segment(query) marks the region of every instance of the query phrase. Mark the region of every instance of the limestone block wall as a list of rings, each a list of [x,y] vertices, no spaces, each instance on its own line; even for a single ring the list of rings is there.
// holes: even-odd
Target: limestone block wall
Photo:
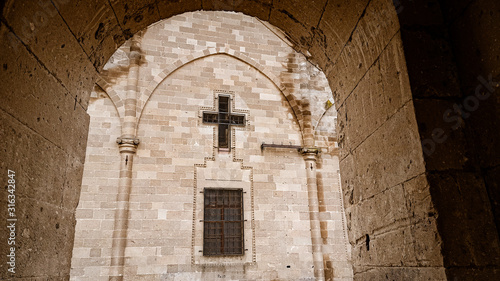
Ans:
[[[396,280],[442,280],[446,278],[440,253],[441,237],[435,234],[437,230],[434,206],[430,199],[420,141],[403,50],[396,20],[384,1],[371,1],[366,8],[366,17],[359,24],[360,28],[352,34],[352,44],[347,44],[339,59],[340,63],[335,66],[335,72],[340,72],[341,67],[349,69],[343,74],[345,79],[337,78],[332,90],[337,98],[339,143],[341,150],[341,172],[350,242],[353,247],[353,255],[358,257],[354,264],[355,280],[370,280],[382,273]],[[418,270],[403,270],[397,266],[410,267],[419,267]],[[381,19],[381,25],[373,25],[375,18]],[[360,63],[352,65],[352,56]],[[377,36],[384,39],[378,41]],[[357,43],[364,42],[361,47]],[[379,268],[377,264],[385,265]]]
[[[311,230],[306,171],[303,157],[294,149],[261,149],[262,142],[280,144],[319,146],[321,152],[317,162],[317,178],[323,264],[326,280],[351,280],[350,249],[347,240],[339,175],[339,164],[334,123],[336,116],[335,108],[324,105],[332,97],[324,74],[293,49],[290,43],[277,36],[279,30],[269,28],[257,20],[240,14],[216,12],[196,12],[174,17],[151,27],[140,34],[141,49],[136,116],[137,138],[141,139],[133,165],[124,271],[125,280],[213,280],[217,278],[231,280],[295,280],[314,279]],[[71,274],[71,280],[107,280],[110,273],[112,235],[120,166],[120,157],[116,141],[124,121],[128,84],[130,43],[125,43],[105,67],[88,109],[91,122],[81,201],[77,211],[77,222]],[[202,191],[204,187],[243,188],[245,207],[245,255],[237,258],[207,258],[202,255]],[[233,129],[231,152],[217,151],[217,132],[215,126],[202,123],[202,112],[218,110],[216,98],[220,93],[232,96],[232,111],[247,114],[246,126]]]
[[[109,274],[108,269],[110,262],[112,239],[112,233],[114,229],[114,221],[120,169],[120,157],[118,148],[116,144],[116,137],[120,135],[120,120],[112,102],[103,91],[97,87],[92,93],[88,111],[91,115],[90,124],[90,130],[87,148],[87,155],[82,184],[82,191],[76,214],[77,223],[73,251],[72,274],[79,276],[97,276]],[[87,264],[85,267],[74,266],[79,263]]]
[[[18,272],[12,276],[6,269],[6,263],[0,263],[1,278],[66,280],[69,274],[75,210],[80,191],[89,119],[86,112],[90,92],[105,63],[123,42],[150,24],[184,12],[202,10],[228,10],[242,12],[259,18],[281,28],[300,51],[308,56],[326,72],[332,88],[349,86],[336,95],[337,107],[344,96],[349,96],[361,80],[376,82],[377,78],[365,76],[382,53],[391,54],[385,49],[391,42],[403,43],[412,93],[421,140],[429,138],[434,128],[444,128],[442,114],[456,104],[461,105],[478,87],[478,75],[498,81],[497,41],[498,37],[498,0],[451,1],[414,1],[362,0],[358,1],[330,0],[301,1],[297,0],[261,1],[192,0],[174,1],[43,1],[0,1],[3,16],[0,24],[1,74],[2,93],[0,97],[2,146],[0,163],[3,172],[13,168],[21,173],[16,175],[19,192],[17,210],[25,220],[19,224]],[[496,238],[495,220],[498,216],[498,150],[497,139],[498,99],[490,98],[467,121],[464,130],[445,130],[450,139],[436,147],[435,154],[425,156],[426,174],[419,177],[431,179],[413,181],[412,198],[428,198],[418,205],[397,204],[387,205],[388,213],[396,213],[402,208],[438,216],[438,227],[419,219],[410,224],[412,229],[427,229],[429,234],[442,242],[414,235],[420,242],[414,254],[421,260],[433,260],[425,264],[394,263],[386,259],[387,254],[372,255],[392,246],[392,240],[378,241],[385,243],[353,257],[362,268],[355,275],[358,280],[391,278],[418,280],[437,279],[495,280],[498,274],[498,247],[489,247],[495,239],[484,239],[484,233]],[[384,158],[371,162],[371,166],[418,160],[411,148],[421,151],[416,138],[410,138],[411,147],[394,155],[388,153],[404,134],[403,127],[413,132],[416,122],[403,118],[390,120],[398,115],[388,111],[381,122],[399,128],[391,133],[365,127],[363,135]],[[345,187],[354,177],[366,175],[365,168],[349,174],[350,166],[364,165],[366,159],[353,157],[340,165]],[[380,228],[366,227],[362,232],[380,237],[392,232],[394,224],[389,220]],[[407,71],[403,68],[401,73],[384,70],[379,76],[401,82]],[[380,176],[367,173],[365,180],[381,186]],[[353,118],[354,108],[346,106],[345,115],[339,115],[339,120]],[[374,109],[384,110],[383,99],[374,99]],[[403,240],[409,236],[394,234],[395,241]],[[9,249],[5,242],[0,248],[5,256]],[[361,235],[356,241],[360,245],[367,244]],[[399,173],[400,183],[408,179],[403,173]],[[0,175],[2,182],[7,182],[7,172]],[[407,113],[411,114],[413,104],[407,103]],[[0,232],[1,241],[5,241],[7,232]],[[0,212],[0,216],[5,222],[7,212]],[[364,103],[350,104],[364,109]],[[436,272],[429,278],[422,272]],[[393,253],[406,249],[398,246]],[[2,204],[6,204],[6,196],[2,196]],[[370,254],[372,258],[364,259],[364,254]],[[442,254],[433,250],[441,247]],[[377,197],[386,201],[391,197]],[[434,210],[430,201],[438,205]]]
[[[139,87],[137,113],[138,117],[150,96],[159,82],[180,66],[195,59],[214,53],[226,53],[244,61],[267,75],[284,93],[292,108],[292,112],[301,124],[304,112],[314,111],[312,126],[316,127],[321,117],[325,112],[325,102],[332,97],[330,88],[324,74],[293,49],[294,44],[288,41],[280,30],[263,23],[257,19],[244,16],[242,21],[242,14],[214,12],[198,12],[177,16],[149,27],[147,31],[142,34],[142,45],[141,49],[143,53],[142,68],[139,74]],[[115,101],[120,113],[122,105],[119,101],[125,99],[126,92],[128,67],[128,41],[117,52],[105,66],[100,84],[106,89],[109,83],[113,84],[112,89],[107,90]],[[235,82],[235,88],[242,87],[242,83]],[[210,83],[220,83],[220,81],[214,80]]]

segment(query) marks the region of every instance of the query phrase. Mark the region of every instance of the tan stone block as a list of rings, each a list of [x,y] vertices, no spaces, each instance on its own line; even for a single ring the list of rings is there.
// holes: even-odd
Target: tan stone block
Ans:
[[[10,85],[11,91],[0,96],[0,102],[2,109],[46,138],[72,155],[79,157],[83,161],[86,142],[87,138],[86,131],[88,127],[89,118],[84,109],[75,102],[74,97],[69,94],[64,86],[55,79],[41,79],[49,74],[45,68],[24,48],[19,48],[19,52],[12,56],[5,56],[1,57],[3,67],[0,82],[4,85]],[[36,92],[27,81],[38,81]],[[77,132],[74,127],[76,123],[85,130]],[[2,45],[6,48],[7,41],[2,41]],[[15,64],[19,69],[14,68]],[[12,83],[17,80],[17,84]]]
[[[301,48],[308,47],[312,38],[312,34],[310,33],[311,27],[316,27],[319,22],[325,7],[326,1],[321,0],[308,3],[309,10],[306,14],[303,9],[304,2],[292,0],[291,1],[281,0],[277,2],[273,2],[273,8],[270,15],[269,22],[279,28],[288,30],[287,35],[291,37],[292,41]],[[301,34],[308,34],[308,36],[300,35]]]
[[[398,268],[396,267],[379,269],[375,270],[369,270],[375,268],[368,266],[355,266],[354,269],[355,271],[354,280],[377,280],[378,276],[382,276],[396,280],[414,280],[418,281],[422,280],[431,280],[442,281],[447,280],[444,267],[436,267],[404,268]]]
[[[315,34],[311,49],[309,51],[313,54],[315,62],[319,64],[322,69],[325,70],[329,61],[334,62],[339,55],[341,51],[348,42],[349,37],[354,29],[367,5],[368,0],[347,2],[339,0],[328,1]],[[335,34],[335,36],[327,36],[331,34]]]
[[[353,247],[353,256],[359,257],[355,262],[354,267],[358,266],[361,264],[368,265],[372,265],[382,264],[390,266],[400,266],[402,265],[408,267],[416,266],[417,262],[415,258],[415,248],[411,230],[410,227],[402,227],[391,231],[377,235],[369,235],[369,247],[367,247],[366,239],[361,239],[359,243]]]
[[[43,64],[43,68],[47,68],[56,78],[60,82],[71,92],[73,97],[86,109],[89,96],[89,92],[87,89],[91,88],[96,76],[96,72],[87,56],[83,51],[54,6],[50,1],[40,1],[36,2],[16,3],[12,2],[9,8],[9,13],[6,19],[12,28],[14,33],[27,45],[34,54]],[[10,43],[14,56],[23,55],[24,47],[15,37],[9,35],[9,39],[3,42],[6,44]],[[69,65],[72,65],[71,70],[67,70]],[[55,56],[59,60],[53,60]],[[5,33],[5,37],[9,34]]]
[[[399,36],[395,36],[399,28],[399,23],[392,3],[384,0],[377,0],[369,3],[364,14],[351,36],[352,38],[346,45],[340,56],[333,66],[327,72],[327,76],[330,82],[337,107],[338,108],[351,93],[361,79],[386,47],[391,40],[400,40]],[[332,73],[342,73],[344,74],[335,76],[329,74]]]
[[[358,183],[361,198],[368,198],[390,187],[394,186],[423,173],[425,169],[423,159],[419,137],[412,103],[410,102],[403,107],[385,123],[373,134],[355,149],[354,158],[358,165],[356,169],[358,171]]]
[[[160,16],[155,1],[148,0],[139,2],[133,1],[111,1],[110,3],[121,27],[125,33],[130,34],[134,34],[142,29],[147,26],[156,22],[160,20]]]
[[[401,185],[396,186],[384,191],[358,203],[358,204],[352,207],[352,217],[351,230],[356,240],[361,239],[365,234],[370,234],[375,230],[390,226],[410,216],[406,208],[406,204],[400,204],[405,201],[405,194]]]
[[[16,199],[16,213],[18,217],[23,219],[18,221],[16,225],[17,229],[16,242],[17,249],[16,254],[16,264],[30,265],[22,267],[24,276],[37,276],[39,272],[44,272],[50,276],[69,276],[70,266],[70,258],[72,249],[73,239],[68,239],[69,234],[73,238],[74,215],[73,210],[68,210],[49,204],[18,196]],[[20,251],[21,247],[29,247],[30,251]],[[59,247],[59,251],[55,252],[51,251],[55,246]],[[10,278],[6,273],[2,278]],[[42,221],[45,227],[39,227]]]

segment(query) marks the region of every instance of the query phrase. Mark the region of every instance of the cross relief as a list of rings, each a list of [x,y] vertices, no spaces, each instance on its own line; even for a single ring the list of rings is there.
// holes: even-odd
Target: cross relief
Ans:
[[[218,95],[218,112],[208,111],[203,111],[203,123],[210,124],[214,124],[218,126],[218,146],[219,150],[223,149],[229,151],[231,147],[231,126],[237,126],[241,127],[245,126],[245,114],[239,114],[231,112],[231,99],[229,95]]]

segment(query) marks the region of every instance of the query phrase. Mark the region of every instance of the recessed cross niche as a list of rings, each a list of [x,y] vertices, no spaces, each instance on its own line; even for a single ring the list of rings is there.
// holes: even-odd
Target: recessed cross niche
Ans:
[[[245,126],[245,114],[239,114],[231,113],[231,106],[230,102],[231,100],[230,96],[226,95],[218,95],[218,112],[214,112],[206,111],[203,112],[203,123],[214,124],[218,124],[218,146],[219,150],[223,149],[229,152],[231,144],[231,126]]]

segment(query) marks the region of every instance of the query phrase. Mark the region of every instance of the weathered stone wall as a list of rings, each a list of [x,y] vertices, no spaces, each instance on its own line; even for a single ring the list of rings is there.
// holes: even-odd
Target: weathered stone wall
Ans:
[[[499,57],[500,51],[497,43],[500,39],[500,28],[498,24],[500,20],[500,6],[498,1],[475,1],[460,15],[452,9],[452,5],[443,8],[443,12],[450,29],[451,44],[455,53],[462,97],[455,101],[471,114],[464,118],[468,153],[471,157],[474,169],[466,169],[465,180],[458,184],[458,188],[470,184],[469,191],[466,197],[470,194],[476,198],[473,202],[464,202],[468,212],[462,216],[481,218],[469,220],[467,226],[461,233],[474,233],[468,237],[461,237],[459,243],[466,244],[473,240],[474,247],[469,252],[466,258],[453,261],[452,266],[459,266],[448,271],[451,278],[467,276],[467,280],[500,278],[500,148],[498,144],[500,137],[500,131],[496,129],[500,126],[500,72]],[[449,257],[457,257],[455,251],[450,251]],[[450,173],[449,177],[454,177],[455,173]],[[478,231],[478,221],[482,230]]]
[[[390,3],[383,1],[370,1],[366,7],[359,7],[359,13],[364,13],[333,67],[330,75],[338,109],[339,145],[341,149],[340,171],[342,176],[350,242],[353,246],[355,280],[378,280],[383,276],[397,280],[445,280],[445,276],[440,251],[441,240],[437,232],[433,206],[429,199],[428,187],[410,87],[408,79],[403,48],[401,42],[398,23]]]
[[[498,22],[495,0],[439,1],[395,1],[396,7],[390,5],[390,1],[365,0],[361,1],[326,0],[305,2],[297,0],[221,1],[216,0],[148,1],[43,1],[0,1],[1,84],[2,139],[5,144],[1,151],[2,183],[7,182],[5,169],[13,168],[23,172],[18,177],[19,202],[17,212],[27,218],[19,225],[18,238],[21,248],[16,279],[50,278],[54,280],[68,278],[74,220],[73,215],[79,192],[88,119],[85,114],[91,89],[104,64],[120,45],[138,31],[161,19],[185,12],[199,10],[234,10],[258,17],[281,28],[299,51],[308,56],[326,72],[332,88],[357,85],[391,40],[399,41],[395,31],[399,30],[395,9],[399,12],[400,20],[411,19],[415,24],[403,28],[401,34],[409,70],[410,85],[417,114],[416,118],[422,140],[431,135],[421,128],[443,128],[443,112],[436,117],[436,112],[449,109],[456,101],[441,106],[441,93],[420,106],[418,101],[420,85],[434,84],[442,94],[460,85],[463,97],[470,95],[469,90],[476,85],[477,75],[497,77],[498,63],[495,59]],[[467,147],[474,143],[473,149],[463,153],[462,130],[449,131],[451,138],[439,149],[450,153],[435,153],[432,159],[426,156],[426,169],[432,169],[427,162],[451,167],[448,179],[462,174],[470,179],[458,185],[448,180],[440,183],[422,181],[413,191],[427,199],[428,191],[434,187],[445,192],[432,193],[433,202],[448,198],[434,216],[461,228],[438,228],[443,248],[450,247],[442,254],[460,259],[460,263],[446,261],[445,266],[456,271],[447,278],[467,276],[474,280],[495,280],[496,265],[483,262],[476,268],[470,261],[481,255],[482,241],[490,241],[469,226],[474,224],[474,218],[490,218],[480,222],[492,232],[491,218],[497,217],[498,179],[498,166],[495,162],[497,135],[496,123],[498,102],[490,99],[482,110],[467,120]],[[385,279],[388,271],[401,273],[395,279],[420,279],[417,274],[426,270],[418,262],[415,268],[389,262],[382,253],[368,261],[359,256],[352,257],[372,270],[366,273],[372,280]],[[426,8],[434,15],[438,6],[445,15],[446,26],[451,27],[452,49],[441,43],[443,38],[438,19],[423,24],[419,19],[427,18]],[[440,266],[440,255],[434,252],[435,239],[418,239],[422,244],[414,252],[433,258],[437,270]],[[474,173],[468,175],[452,167],[463,163],[463,155],[476,157],[483,163],[474,167]],[[53,189],[66,191],[67,195],[60,205],[36,194],[50,194]],[[465,213],[461,207],[458,213],[445,207],[465,204],[449,204],[453,199],[471,198]],[[472,184],[478,167],[485,184],[480,193],[474,191],[483,184]],[[56,150],[67,148],[68,153],[41,154],[39,147]],[[381,133],[383,138],[397,146],[399,135]],[[385,17],[378,16],[384,13],[368,11],[379,4],[386,4]],[[435,68],[446,74],[458,64],[458,75],[436,75]],[[494,260],[499,255],[488,247],[487,259]],[[5,269],[5,263],[1,263],[1,278],[11,278]],[[365,180],[378,186],[379,180],[371,174]],[[401,153],[402,163],[414,159],[407,153]],[[380,72],[383,78],[397,77],[392,72]],[[455,192],[469,186],[476,186],[465,194]],[[3,256],[7,255],[7,243],[0,244]],[[453,187],[456,196],[449,196],[446,187]],[[374,101],[374,109],[386,108],[378,101]],[[364,39],[352,41],[359,30]],[[457,255],[454,249],[476,254]],[[65,183],[55,179],[64,171]],[[355,166],[363,163],[363,159],[352,159]],[[360,272],[354,276],[361,281],[366,275]],[[394,241],[404,241],[405,236],[397,235]],[[59,229],[51,230],[54,222],[59,223]],[[390,212],[403,206],[388,206]],[[405,118],[393,119],[396,126]],[[0,241],[5,241],[5,232],[1,232]],[[74,142],[79,134],[83,142]],[[374,141],[377,150],[382,141]],[[353,180],[347,173],[342,179]],[[366,170],[359,170],[360,176],[365,175]],[[405,125],[411,130],[415,123]],[[57,234],[59,230],[68,231],[61,235]],[[464,224],[464,217],[472,221]],[[350,90],[339,95],[350,95]],[[345,61],[339,60],[341,52]],[[436,234],[433,228],[428,232]]]
[[[22,18],[27,17],[31,19],[37,10],[35,2],[23,3],[10,3],[9,14],[4,11],[0,28],[1,67],[0,82],[1,87],[0,102],[0,134],[2,147],[0,159],[2,194],[0,199],[2,228],[0,235],[1,245],[0,279],[12,280],[13,276],[23,278],[42,276],[49,276],[54,280],[68,280],[69,270],[75,223],[74,212],[78,203],[84,160],[89,118],[86,113],[89,89],[93,79],[92,75],[95,71],[62,19],[57,15],[52,18],[50,25],[36,25],[36,33],[28,27],[23,29]],[[17,219],[15,231],[15,244],[8,245],[7,238],[11,234],[7,230],[7,196],[8,170],[15,171],[15,215]],[[11,254],[11,247],[15,247],[15,275],[8,271],[7,256]],[[56,53],[60,60],[54,59]]]
[[[84,168],[81,193],[76,214],[77,223],[75,239],[73,249],[72,274],[91,276],[96,276],[109,274],[109,270],[114,222],[116,203],[120,173],[120,157],[116,139],[120,134],[120,120],[113,104],[101,89],[96,88],[91,97],[87,112],[92,114],[90,121],[90,130],[87,147],[86,165],[94,169]],[[89,264],[85,268],[77,266],[81,263]],[[78,260],[81,256],[84,260]]]
[[[294,149],[261,149],[262,142],[303,146],[306,138],[314,144],[314,133],[304,133],[323,124],[317,136],[323,152],[318,160],[317,178],[322,255],[327,280],[351,280],[350,247],[347,243],[339,179],[335,129],[335,108],[326,108],[326,101],[332,98],[325,75],[277,36],[279,29],[272,29],[255,19],[240,14],[215,12],[186,13],[158,23],[142,32],[140,39],[142,58],[140,63],[137,96],[137,137],[141,142],[134,160],[124,270],[125,280],[182,278],[192,280],[232,279],[293,280],[314,278],[307,179],[302,156]],[[105,65],[98,87],[93,93],[88,111],[91,117],[89,144],[84,172],[81,200],[77,212],[77,222],[71,276],[75,280],[107,280],[111,273],[112,243],[121,160],[115,139],[123,133],[129,83],[130,43],[126,42]],[[245,256],[233,258],[210,258],[202,256],[203,218],[203,187],[243,188],[245,207]],[[247,113],[247,126],[234,129],[232,152],[215,151],[217,134],[214,126],[202,124],[202,110],[217,110],[215,97],[220,93],[232,95],[233,111]]]

